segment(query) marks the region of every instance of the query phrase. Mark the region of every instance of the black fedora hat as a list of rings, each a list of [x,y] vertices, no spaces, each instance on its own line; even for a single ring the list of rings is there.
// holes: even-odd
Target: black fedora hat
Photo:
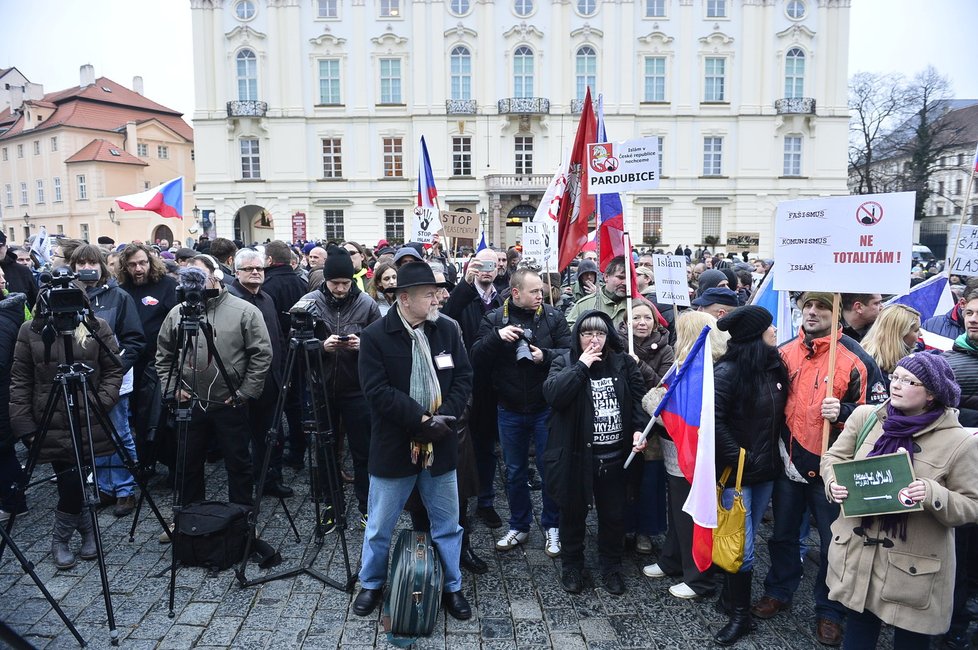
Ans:
[[[428,264],[421,262],[408,262],[397,269],[397,283],[395,287],[385,288],[384,293],[391,293],[400,289],[404,289],[419,286],[433,286],[445,288],[450,288],[449,282],[437,282],[435,278],[432,270]]]

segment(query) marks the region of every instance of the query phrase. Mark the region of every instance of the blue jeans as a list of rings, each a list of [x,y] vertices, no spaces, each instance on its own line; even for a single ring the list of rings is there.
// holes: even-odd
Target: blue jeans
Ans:
[[[843,650],[861,650],[867,648],[876,648],[883,622],[868,609],[858,613],[853,610],[846,609],[846,626],[843,645]],[[909,631],[898,627],[893,627],[893,642],[892,646],[894,650],[927,650],[930,646],[931,636]]]
[[[740,572],[746,572],[752,570],[755,553],[755,536],[761,522],[766,502],[764,495],[770,497],[772,482],[765,482],[748,486],[742,486],[742,501],[746,510],[745,527],[745,538],[744,557]],[[722,493],[722,506],[728,510],[733,504],[734,488],[726,488]]]
[[[119,453],[115,452],[109,456],[96,457],[97,478],[100,491],[118,497],[126,497],[132,495],[135,490],[136,482],[129,470],[125,469]],[[137,460],[136,450],[129,423],[129,395],[124,395],[108,414],[121,442],[134,464]]]
[[[814,515],[819,534],[821,559],[813,590],[816,616],[842,624],[845,612],[844,605],[829,600],[826,582],[828,546],[831,540],[830,527],[841,511],[839,505],[828,501],[825,496],[824,485],[820,478],[811,484],[792,481],[785,476],[780,476],[775,480],[773,496],[774,532],[768,543],[770,552],[771,567],[764,582],[764,594],[783,602],[790,602],[800,583],[803,573],[803,565],[800,559],[799,531],[807,508]]]
[[[559,527],[559,508],[547,494],[542,457],[547,445],[550,408],[534,413],[518,413],[498,406],[498,420],[500,443],[507,472],[506,489],[510,507],[509,529],[529,533],[533,513],[528,482],[529,444],[532,435],[536,451],[536,464],[543,486],[543,511],[541,515],[541,524],[544,529]]]
[[[445,579],[444,592],[460,591],[462,585],[459,565],[463,531],[459,524],[459,510],[456,474],[455,470],[433,477],[427,469],[418,474],[401,478],[385,478],[369,475],[368,518],[363,544],[359,577],[363,589],[380,589],[386,584],[388,559],[393,530],[409,496],[416,485],[431,521],[431,531],[433,542],[443,563]]]

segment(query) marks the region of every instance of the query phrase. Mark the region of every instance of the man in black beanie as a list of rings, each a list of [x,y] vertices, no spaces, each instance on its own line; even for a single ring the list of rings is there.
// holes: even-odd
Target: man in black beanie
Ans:
[[[323,342],[325,377],[317,377],[310,373],[309,380],[313,382],[312,396],[322,395],[324,387],[334,431],[346,431],[354,467],[354,490],[361,515],[360,523],[365,529],[369,480],[367,469],[370,429],[369,408],[360,386],[358,367],[361,331],[380,317],[379,308],[373,299],[353,283],[354,269],[350,254],[344,247],[330,246],[323,267],[324,285],[302,297],[313,301],[312,312],[317,321],[316,334]],[[323,518],[329,533],[335,520],[328,495],[324,494],[323,499],[327,509]],[[317,459],[321,466],[325,459]],[[338,483],[332,487],[339,489]]]

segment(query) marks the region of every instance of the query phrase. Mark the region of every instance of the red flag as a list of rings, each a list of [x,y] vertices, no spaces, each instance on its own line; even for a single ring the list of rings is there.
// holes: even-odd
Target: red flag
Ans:
[[[559,249],[558,270],[563,271],[579,253],[587,241],[590,217],[594,210],[594,198],[588,193],[587,180],[585,169],[587,144],[595,142],[596,126],[589,87],[584,102],[576,136],[570,155],[566,189],[558,216],[558,243]]]

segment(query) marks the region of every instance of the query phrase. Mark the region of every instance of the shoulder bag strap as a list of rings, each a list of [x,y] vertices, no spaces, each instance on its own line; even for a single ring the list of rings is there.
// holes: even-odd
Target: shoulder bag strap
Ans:
[[[743,471],[745,462],[745,448],[740,448],[739,452],[739,456],[737,474],[736,482],[735,487],[736,492],[741,492],[742,478]]]
[[[860,448],[865,441],[873,427],[878,423],[878,416],[875,408],[867,418],[857,437],[854,449],[853,454]]]

